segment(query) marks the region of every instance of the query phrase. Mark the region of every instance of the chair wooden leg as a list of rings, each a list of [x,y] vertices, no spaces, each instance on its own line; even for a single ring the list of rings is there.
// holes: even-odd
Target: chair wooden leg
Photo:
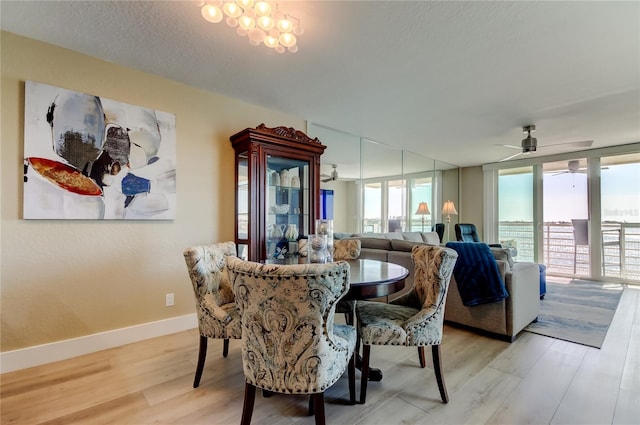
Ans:
[[[249,425],[251,421],[254,406],[256,391],[256,387],[246,382],[245,385],[245,392],[244,399],[242,416],[241,421],[241,425]]]
[[[196,389],[199,385],[203,371],[207,350],[208,338],[204,336],[200,335],[199,346],[199,352],[196,371],[193,386]]]
[[[309,399],[308,414],[309,416],[313,416],[315,411],[314,407],[314,403],[315,399],[313,394],[310,394]]]
[[[420,366],[421,368],[425,368],[426,366],[425,353],[424,346],[420,346],[419,348],[418,346],[418,351]]]
[[[435,373],[439,390],[443,403],[448,403],[449,400],[443,376],[443,370],[441,362],[441,356],[440,345],[432,345],[432,353]]]
[[[356,404],[355,373],[355,362],[356,354],[355,350],[351,357],[349,361],[348,370],[349,389],[350,399],[350,404]]]
[[[324,397],[324,393],[318,393],[312,395],[314,402],[315,425],[325,425],[325,420]]]
[[[224,339],[223,344],[223,357],[227,357],[229,350],[229,339]]]
[[[363,356],[361,368],[361,381],[360,400],[360,404],[364,404],[366,400],[366,395],[367,385],[369,377],[369,370],[370,354],[371,346],[363,344]]]

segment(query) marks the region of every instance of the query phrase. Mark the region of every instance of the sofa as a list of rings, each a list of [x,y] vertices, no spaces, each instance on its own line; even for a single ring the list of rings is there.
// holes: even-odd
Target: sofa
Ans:
[[[514,262],[508,249],[491,247],[492,252],[504,281],[509,297],[501,301],[469,307],[463,305],[454,276],[449,287],[445,311],[445,322],[475,329],[492,336],[512,342],[521,330],[538,317],[540,306],[540,271],[537,263]],[[405,289],[388,297],[390,301],[410,290],[413,286],[413,264],[411,258],[411,249],[417,244],[440,245],[440,241],[436,232],[392,232],[388,233],[372,233],[336,234],[335,238],[360,238],[361,246],[360,258],[380,260],[399,264],[407,268],[410,272],[405,282]]]

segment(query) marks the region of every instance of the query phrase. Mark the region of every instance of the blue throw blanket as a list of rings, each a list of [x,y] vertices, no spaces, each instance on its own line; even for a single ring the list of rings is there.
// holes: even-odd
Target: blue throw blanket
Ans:
[[[488,245],[484,243],[470,242],[448,242],[445,246],[458,252],[458,257],[453,273],[455,277],[463,305],[471,306],[499,301],[509,296],[495,259]]]

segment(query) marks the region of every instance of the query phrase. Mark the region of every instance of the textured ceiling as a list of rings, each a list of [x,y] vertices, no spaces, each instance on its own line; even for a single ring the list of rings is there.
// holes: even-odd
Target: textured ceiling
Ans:
[[[640,2],[533,1],[501,2],[409,2],[323,1],[281,2],[280,7],[302,20],[305,30],[297,53],[280,55],[262,46],[254,47],[224,24],[210,24],[202,19],[197,1],[0,1],[1,29],[236,98],[300,116],[313,122],[461,166],[494,162],[517,152],[501,144],[520,145],[523,125],[536,124],[539,145],[594,139],[593,148],[640,142]],[[538,153],[558,153],[566,150],[549,148]]]

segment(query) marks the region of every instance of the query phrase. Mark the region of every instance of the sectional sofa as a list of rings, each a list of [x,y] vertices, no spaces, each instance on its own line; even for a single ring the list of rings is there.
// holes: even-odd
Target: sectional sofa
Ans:
[[[508,341],[513,341],[521,330],[538,317],[540,305],[540,296],[539,287],[540,277],[538,264],[526,262],[514,262],[508,250],[500,248],[491,248],[506,286],[509,297],[501,301],[469,307],[463,306],[455,277],[453,277],[449,288],[445,310],[445,321],[474,329]],[[356,238],[361,240],[361,251],[360,258],[365,258],[391,262],[402,265],[410,271],[403,290],[389,297],[390,300],[410,290],[413,285],[413,264],[411,258],[411,249],[417,244],[439,245],[440,241],[436,232],[393,232],[385,233],[337,234],[335,238]]]

